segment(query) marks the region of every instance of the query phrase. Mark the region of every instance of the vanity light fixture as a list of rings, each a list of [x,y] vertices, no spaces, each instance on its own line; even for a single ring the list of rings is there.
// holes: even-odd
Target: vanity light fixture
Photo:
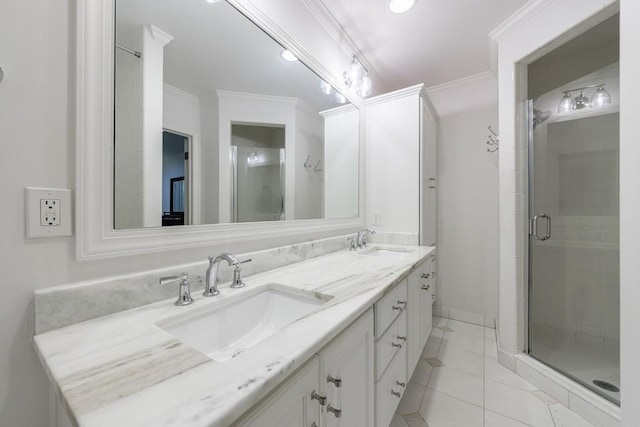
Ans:
[[[417,0],[391,0],[389,3],[389,9],[394,13],[399,14],[404,13],[411,9],[415,4]]]
[[[564,113],[573,110],[588,108],[599,108],[611,104],[611,98],[608,92],[604,88],[605,83],[600,83],[563,91],[563,96],[558,106],[558,113]],[[593,88],[597,88],[593,95],[589,99],[584,93],[584,91]],[[579,95],[574,99],[571,95],[572,92],[579,92]]]
[[[299,59],[288,50],[285,49],[281,51],[281,57],[285,60],[291,62],[299,61],[297,60]]]
[[[372,81],[368,74],[368,72],[360,62],[355,55],[354,55],[351,63],[346,71],[344,71],[343,75],[345,86],[348,88],[354,89],[359,96],[364,97],[371,95],[372,91]]]

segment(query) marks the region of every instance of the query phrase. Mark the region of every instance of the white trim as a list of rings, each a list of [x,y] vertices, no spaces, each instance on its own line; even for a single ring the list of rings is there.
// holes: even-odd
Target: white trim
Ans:
[[[344,114],[344,113],[356,110],[356,107],[350,104],[346,105],[319,112],[319,114],[326,118],[329,117],[337,115]]]
[[[113,45],[114,41],[113,26],[114,13],[113,0],[77,0],[76,125],[76,260],[99,259],[206,246],[225,245],[250,242],[255,245],[281,244],[283,237],[293,242],[354,232],[364,227],[363,166],[363,132],[360,133],[360,164],[359,168],[360,208],[358,218],[286,221],[274,223],[221,224],[124,230],[112,230],[113,158]],[[236,7],[313,69],[322,78],[329,83],[335,83],[339,80],[333,76],[306,51],[247,0],[228,0]],[[361,100],[349,98],[354,105],[359,106]]]
[[[174,38],[174,37],[156,27],[152,25],[149,25],[148,27],[150,31],[152,38],[156,41],[160,42],[163,46],[171,42]]]
[[[425,89],[428,95],[436,94],[441,92],[468,86],[469,85],[483,82],[490,79],[495,79],[494,75],[489,71],[484,72],[447,82],[437,85],[429,87]]]
[[[390,92],[364,100],[364,104],[367,106],[383,103],[413,95],[420,95],[423,100],[427,110],[434,120],[438,121],[439,116],[428,95],[423,84],[419,84],[411,86],[405,88]]]
[[[498,43],[530,19],[549,3],[554,0],[531,0],[526,3],[497,27],[489,33],[489,37],[493,43]]]

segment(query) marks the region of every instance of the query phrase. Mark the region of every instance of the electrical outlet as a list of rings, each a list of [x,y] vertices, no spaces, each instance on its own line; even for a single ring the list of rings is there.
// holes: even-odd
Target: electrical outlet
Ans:
[[[43,226],[60,226],[60,217],[59,213],[60,199],[40,199],[40,214],[41,218],[40,225]]]
[[[27,187],[25,193],[26,223],[26,238],[32,238],[45,237],[68,236],[72,235],[71,228],[72,219],[71,212],[71,191],[67,189],[43,188]]]
[[[381,224],[381,212],[377,211],[375,212],[373,212],[373,223],[372,225],[376,226],[380,226]]]

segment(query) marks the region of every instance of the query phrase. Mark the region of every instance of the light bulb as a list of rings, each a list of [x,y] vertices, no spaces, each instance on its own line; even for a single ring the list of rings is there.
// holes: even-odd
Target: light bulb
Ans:
[[[596,91],[591,98],[591,106],[595,108],[599,108],[611,104],[611,98],[608,92],[602,86],[598,86]]]
[[[333,91],[333,90],[332,86],[323,80],[321,80],[320,87],[321,92],[327,95],[330,95]]]
[[[583,109],[590,106],[590,101],[588,97],[584,96],[583,92],[581,91],[578,97],[576,97],[575,102],[575,109]]]
[[[389,8],[393,13],[400,14],[405,12],[412,8],[415,4],[417,0],[391,0],[389,4]]]
[[[281,57],[287,61],[292,62],[298,61],[298,58],[289,51],[285,49],[281,51]]]
[[[574,100],[571,96],[569,92],[565,92],[565,93],[558,106],[558,113],[563,113],[575,109],[576,105]]]
[[[371,78],[367,75],[365,75],[361,80],[359,88],[358,93],[361,97],[368,97],[372,92],[372,82]]]
[[[340,93],[339,92],[335,92],[334,97],[336,101],[340,104],[342,104],[346,103],[346,97]]]
[[[347,73],[347,78],[352,82],[357,82],[360,78],[363,73],[363,70],[361,65],[354,59],[350,65],[348,70]]]

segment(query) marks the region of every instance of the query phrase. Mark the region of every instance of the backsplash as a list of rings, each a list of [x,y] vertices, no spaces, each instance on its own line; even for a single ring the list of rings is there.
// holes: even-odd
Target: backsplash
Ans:
[[[101,279],[47,288],[35,291],[35,333],[38,334],[73,324],[178,296],[178,282],[161,287],[158,280],[162,277],[177,275],[183,272],[188,273],[193,296],[204,287],[204,278],[208,265],[208,259],[194,263],[185,264],[123,276],[113,276]],[[242,278],[248,276],[347,248],[351,234],[258,251],[234,255],[241,261],[251,258],[251,262],[242,265]],[[369,240],[381,243],[413,245],[417,245],[417,236],[391,233],[378,233]],[[219,274],[220,284],[232,280],[233,269],[222,262],[220,266]]]

